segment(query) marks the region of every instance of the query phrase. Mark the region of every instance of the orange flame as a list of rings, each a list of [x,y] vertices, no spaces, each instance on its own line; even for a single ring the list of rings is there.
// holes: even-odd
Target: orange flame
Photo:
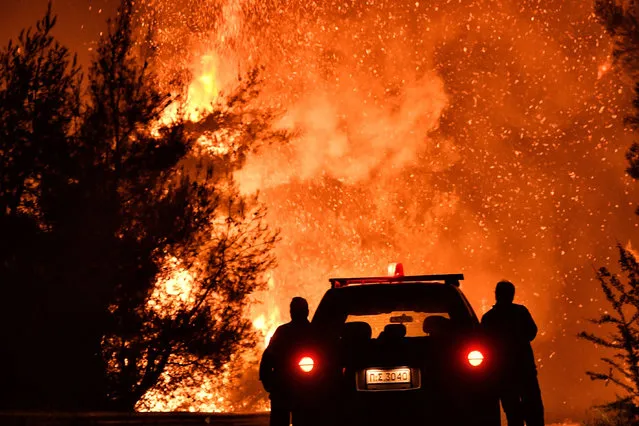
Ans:
[[[259,191],[261,201],[268,205],[270,225],[281,230],[282,241],[277,248],[278,263],[268,292],[259,295],[247,314],[266,342],[278,323],[284,321],[285,307],[293,294],[307,297],[312,308],[325,292],[329,275],[379,274],[390,259],[402,261],[408,273],[465,272],[464,290],[480,313],[490,307],[494,282],[506,277],[516,282],[518,301],[528,304],[542,331],[535,343],[542,385],[555,409],[582,412],[593,398],[603,398],[603,391],[583,385],[583,371],[599,357],[596,351],[584,351],[582,365],[570,357],[581,318],[595,316],[600,303],[590,264],[608,263],[614,236],[639,237],[632,210],[639,194],[624,174],[625,162],[621,150],[631,142],[621,119],[630,92],[610,71],[610,43],[581,0],[552,0],[539,7],[521,7],[521,1],[472,1],[316,3],[243,0],[208,0],[191,9],[192,2],[152,0],[162,29],[166,63],[185,61],[193,76],[183,110],[167,111],[168,121],[183,113],[188,120],[200,120],[237,76],[256,65],[264,67],[264,86],[256,102],[283,111],[278,128],[292,131],[295,136],[289,143],[249,153],[244,167],[234,175],[244,195]],[[242,409],[218,401],[226,391],[210,388],[170,406],[204,411],[215,400],[217,409]],[[204,156],[233,154],[233,134],[203,134],[199,141]],[[552,377],[572,377],[558,384]]]

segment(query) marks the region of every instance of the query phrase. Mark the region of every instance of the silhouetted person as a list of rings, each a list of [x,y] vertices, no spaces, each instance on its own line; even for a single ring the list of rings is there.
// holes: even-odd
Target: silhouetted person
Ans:
[[[498,376],[498,391],[502,406],[507,418],[508,426],[523,426],[524,422],[529,426],[544,426],[544,412],[539,384],[537,378],[537,371],[530,342],[534,339],[537,333],[537,327],[529,311],[522,305],[513,303],[515,288],[511,282],[502,281],[497,283],[495,291],[496,303],[482,318],[482,326],[495,345],[494,352],[499,371]]]
[[[270,395],[271,405],[270,426],[289,426],[291,417],[294,425],[299,425],[307,422],[301,402],[297,397],[300,393],[295,379],[299,369],[297,356],[310,336],[310,323],[308,319],[309,311],[307,301],[300,297],[294,297],[290,304],[290,311],[291,321],[277,328],[262,356],[260,366],[259,377],[265,389]]]

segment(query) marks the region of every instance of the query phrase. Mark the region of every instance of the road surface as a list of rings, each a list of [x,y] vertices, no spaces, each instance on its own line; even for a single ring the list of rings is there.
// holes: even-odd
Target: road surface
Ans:
[[[206,426],[268,426],[269,413],[228,414],[214,413],[139,413],[125,414],[103,413],[88,413],[82,414],[68,413],[0,413],[0,425],[5,426],[195,426],[199,425]],[[551,424],[546,426],[580,426],[579,423],[568,422]],[[506,425],[504,420],[501,425]]]
[[[199,425],[206,426],[268,426],[268,413],[234,414],[204,413],[139,413],[125,414],[103,413],[0,413],[0,425],[5,426],[195,426]]]

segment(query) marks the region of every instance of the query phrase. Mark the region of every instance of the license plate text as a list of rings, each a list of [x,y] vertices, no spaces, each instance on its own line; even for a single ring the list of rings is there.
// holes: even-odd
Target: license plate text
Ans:
[[[410,383],[411,379],[410,368],[398,368],[394,369],[366,369],[366,384],[403,383]]]

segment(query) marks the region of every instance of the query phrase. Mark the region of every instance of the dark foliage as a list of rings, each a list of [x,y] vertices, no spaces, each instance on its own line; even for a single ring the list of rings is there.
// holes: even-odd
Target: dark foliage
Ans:
[[[639,265],[631,252],[619,245],[618,248],[620,256],[619,264],[626,279],[621,279],[606,268],[601,268],[597,274],[602,290],[610,307],[611,311],[606,311],[598,318],[590,321],[596,325],[611,330],[608,334],[581,332],[579,337],[589,341],[596,345],[610,350],[611,356],[600,358],[606,366],[607,370],[595,372],[591,371],[586,372],[592,379],[614,384],[622,390],[624,395],[619,397],[616,401],[603,406],[608,413],[612,412],[625,416],[632,416],[633,422],[639,422],[639,410],[636,404],[639,399]]]
[[[210,372],[220,368],[236,352],[254,344],[250,324],[243,315],[248,295],[262,285],[264,273],[274,262],[270,252],[277,236],[263,224],[264,212],[253,200],[245,200],[235,191],[232,179],[215,172],[212,160],[193,157],[196,128],[178,120],[163,126],[161,116],[174,98],[159,91],[155,77],[139,53],[134,36],[132,1],[125,0],[102,40],[87,76],[88,92],[80,94],[79,70],[70,54],[49,35],[55,21],[50,10],[41,22],[0,53],[0,231],[3,237],[0,249],[0,282],[4,297],[0,321],[0,361],[5,368],[1,374],[0,408],[75,410],[132,410],[139,399],[170,369],[169,382],[194,369]],[[208,118],[207,130],[224,128],[239,134],[245,150],[258,139],[283,136],[268,132],[272,115],[253,116],[249,124],[243,118],[248,107],[240,101],[256,89],[255,75]],[[190,277],[187,288],[175,294],[163,293],[164,284],[177,274]]]
[[[630,398],[621,398],[614,402],[603,406],[595,407],[591,409],[587,420],[585,421],[584,426],[623,426],[636,425],[638,413],[636,407]]]
[[[614,42],[612,54],[614,62],[621,68],[634,86],[635,95],[633,102],[633,111],[627,115],[626,122],[635,130],[639,129],[639,3],[632,1],[604,0],[595,0],[595,14]],[[639,143],[634,142],[626,154],[629,165],[627,173],[635,179],[639,179]]]
[[[612,54],[614,59],[628,72],[635,73],[639,70],[639,6],[633,1],[603,0],[595,0],[595,14],[608,33],[613,39],[614,44]]]
[[[49,179],[54,179],[68,164],[68,154],[67,137],[78,112],[78,101],[79,71],[67,49],[59,45],[50,34],[56,20],[52,15],[50,6],[45,17],[37,23],[36,30],[22,31],[17,42],[11,42],[0,54],[0,102],[3,107],[0,113],[0,150],[4,164],[0,172],[0,216],[12,218],[35,211],[37,199],[49,188]]]
[[[78,309],[70,309],[59,296],[71,289],[56,281],[57,254],[49,251],[54,245],[49,232],[51,225],[41,210],[41,201],[55,197],[56,188],[68,181],[72,160],[70,138],[79,115],[79,71],[67,49],[59,45],[50,34],[55,22],[50,9],[34,30],[22,31],[16,43],[11,43],[0,52],[0,208],[0,284],[3,296],[0,311],[1,336],[0,357],[2,372],[0,404],[5,407],[26,408],[59,406],[63,408],[72,408],[68,403],[83,405],[86,398],[93,399],[90,389],[79,390],[88,383],[83,380],[94,374],[91,354],[99,348],[82,337],[91,332],[77,322]],[[73,365],[83,370],[83,375],[74,374]],[[64,386],[67,380],[76,382],[78,387]],[[63,392],[67,395],[64,399],[55,392]],[[74,334],[78,340],[68,338],[68,334]],[[82,360],[75,358],[82,352]]]
[[[605,336],[583,332],[579,334],[580,337],[608,350],[613,356],[602,358],[609,371],[587,372],[591,379],[614,384],[622,390],[624,395],[618,397],[616,401],[601,407],[599,419],[593,424],[639,424],[639,267],[633,254],[619,245],[619,263],[625,279],[621,279],[606,268],[601,268],[597,275],[602,289],[612,313],[606,312],[592,322],[600,327],[607,327],[615,330],[612,334]],[[632,1],[604,0],[595,0],[595,14],[613,40],[612,59],[634,86],[633,110],[626,116],[626,123],[635,130],[639,130],[639,3]],[[633,179],[639,179],[639,143],[634,142],[626,153],[628,164],[627,172]]]

